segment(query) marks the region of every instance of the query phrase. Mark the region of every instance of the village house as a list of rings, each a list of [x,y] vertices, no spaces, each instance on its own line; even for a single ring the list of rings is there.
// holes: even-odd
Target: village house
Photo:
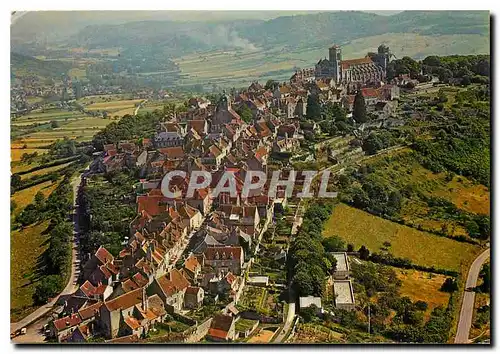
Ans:
[[[231,341],[236,339],[235,322],[235,318],[229,315],[218,314],[214,318],[212,322],[207,336],[211,339],[215,341]]]
[[[155,279],[148,288],[148,293],[158,295],[165,304],[165,308],[168,313],[180,312],[182,310],[184,303],[184,298],[186,290],[190,285],[189,281],[184,276],[178,269],[172,269],[170,272],[162,277]]]
[[[200,307],[203,303],[204,295],[204,291],[202,287],[189,286],[186,290],[184,300],[184,307],[188,309],[195,309]]]
[[[244,262],[244,255],[243,248],[239,246],[215,246],[213,247],[209,247],[204,251],[205,261],[205,265],[210,266],[216,270],[216,273],[220,271],[225,273],[230,272],[237,275],[240,275]]]

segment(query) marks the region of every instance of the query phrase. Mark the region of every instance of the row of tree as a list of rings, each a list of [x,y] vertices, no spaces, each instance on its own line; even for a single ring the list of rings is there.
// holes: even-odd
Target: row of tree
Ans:
[[[331,254],[326,252],[322,244],[322,233],[323,223],[330,217],[333,207],[330,201],[319,201],[308,208],[304,215],[303,222],[297,235],[291,243],[289,251],[289,256],[287,260],[288,272],[288,279],[291,280],[292,288],[298,296],[310,296],[308,295],[321,296],[324,290],[327,274],[331,274],[335,270],[336,264],[336,260]]]
[[[40,211],[36,214],[50,218],[51,221],[49,226],[50,234],[49,246],[43,255],[44,263],[43,270],[38,270],[44,274],[42,279],[35,289],[33,297],[35,304],[43,304],[47,302],[49,298],[54,296],[62,290],[64,286],[64,281],[69,274],[71,262],[71,250],[72,244],[71,237],[73,233],[73,226],[69,219],[73,204],[72,195],[72,191],[69,178],[66,176],[53,193],[44,201],[43,195],[38,194],[35,198],[35,207]]]

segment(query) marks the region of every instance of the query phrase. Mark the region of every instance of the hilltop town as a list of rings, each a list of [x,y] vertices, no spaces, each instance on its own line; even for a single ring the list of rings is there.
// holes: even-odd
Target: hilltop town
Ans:
[[[368,283],[359,285],[361,270],[355,271],[357,284],[353,284],[351,268],[369,260],[397,267],[398,260],[371,258],[368,248],[342,244],[330,247],[325,242],[318,252],[307,249],[314,243],[298,245],[296,241],[322,231],[322,225],[330,216],[333,206],[340,199],[324,200],[299,197],[306,177],[299,172],[316,170],[311,189],[320,190],[318,177],[326,171],[333,177],[326,188],[344,193],[342,201],[375,215],[390,219],[401,207],[401,194],[387,193],[386,198],[367,200],[359,197],[357,188],[346,188],[361,172],[349,174],[344,171],[368,161],[409,147],[415,140],[414,124],[418,121],[423,132],[433,131],[435,122],[427,122],[418,106],[422,102],[417,93],[437,93],[443,87],[464,85],[463,78],[447,77],[442,70],[414,71],[391,66],[391,49],[385,45],[361,58],[343,59],[341,47],[334,45],[328,49],[328,58],[320,59],[314,68],[297,69],[288,82],[253,82],[245,89],[215,95],[190,97],[181,110],[173,106],[143,118],[128,116],[110,125],[94,137],[92,159],[82,176],[77,195],[77,233],[74,239],[79,267],[75,271],[75,291],[59,299],[59,315],[47,324],[45,336],[55,342],[104,342],[108,343],[232,341],[259,342],[294,342],[294,336],[308,343],[298,319],[320,318],[329,323],[341,323],[335,327],[337,335],[323,340],[342,342],[342,328],[360,307],[356,299],[365,300]],[[299,171],[294,180],[298,183],[290,194],[283,184],[274,196],[268,194],[269,182],[258,193],[243,195],[243,185],[251,171],[263,172],[270,179],[273,171],[279,171],[281,180],[287,180],[294,170]],[[211,184],[195,190],[193,197],[186,197],[193,171],[211,174]],[[224,191],[213,198],[213,192],[226,171],[234,175],[236,194]],[[437,277],[458,276],[457,270],[418,264],[420,270],[437,273]],[[168,186],[174,197],[164,196],[162,182],[164,176],[171,171],[185,171],[187,176],[173,178]],[[476,255],[482,242],[467,236],[468,246],[477,248],[469,253]],[[379,271],[392,288],[397,282],[389,271]],[[301,251],[317,255],[306,267]],[[305,268],[317,279],[300,281]],[[399,340],[395,335],[371,338],[378,341]],[[452,235],[444,240],[459,243]],[[147,127],[136,134],[136,126]]]

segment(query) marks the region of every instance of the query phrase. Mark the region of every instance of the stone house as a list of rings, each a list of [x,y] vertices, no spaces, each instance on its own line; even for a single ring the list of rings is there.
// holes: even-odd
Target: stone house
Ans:
[[[212,322],[207,336],[211,339],[215,341],[231,341],[236,339],[235,322],[236,322],[234,317],[227,315],[220,314],[215,316]]]
[[[190,309],[195,309],[200,307],[203,303],[204,296],[204,292],[203,288],[199,287],[190,286],[186,288],[186,290],[184,300],[184,307]]]

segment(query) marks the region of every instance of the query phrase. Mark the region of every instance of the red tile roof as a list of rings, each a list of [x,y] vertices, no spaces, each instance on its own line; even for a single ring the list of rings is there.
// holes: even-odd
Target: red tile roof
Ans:
[[[92,304],[84,308],[79,310],[78,313],[82,319],[82,320],[86,320],[95,316],[96,311],[98,311],[100,307],[101,307],[103,303],[102,302],[98,302],[94,304]]]
[[[102,264],[104,264],[110,261],[113,261],[114,258],[108,250],[101,246],[96,252],[95,255],[101,263]]]
[[[56,320],[55,319],[54,324],[55,328],[59,331],[78,325],[82,322],[82,320],[79,314],[73,314]]]
[[[94,293],[96,288],[87,280],[80,286],[80,290],[87,296],[89,297],[93,296]]]
[[[227,339],[228,335],[228,332],[223,330],[216,329],[210,328],[208,332],[209,335],[214,338]]]
[[[232,253],[233,259],[237,259],[240,260],[243,256],[243,251],[242,247],[238,246],[215,246],[213,247],[207,247],[204,253],[206,259],[210,260],[214,260],[216,259],[216,255],[218,252],[219,258],[219,259],[223,259],[223,255],[225,254],[227,260]]]
[[[163,148],[159,149],[160,152],[165,155],[170,159],[180,159],[184,158],[185,154],[183,148],[181,147],[169,147],[167,148]]]
[[[141,327],[141,325],[137,319],[133,317],[129,317],[125,319],[125,323],[133,330],[135,330]]]
[[[372,88],[363,88],[361,89],[363,97],[370,97],[374,98],[378,97],[379,93],[378,89]]]
[[[197,267],[201,266],[197,259],[194,255],[190,255],[186,260],[184,264],[184,267],[194,273]]]
[[[186,288],[186,294],[197,295],[199,292],[201,288],[200,287],[196,287],[190,286]]]
[[[120,296],[109,301],[105,301],[105,305],[109,311],[112,311],[120,309],[126,309],[131,307],[142,302],[142,288],[134,290]]]
[[[157,279],[156,280],[161,288],[165,295],[170,296],[174,294],[187,288],[190,284],[189,282],[178,269],[173,269],[167,274]]]
[[[373,63],[373,62],[371,58],[367,56],[368,57],[354,59],[346,60],[342,60],[341,63],[343,69],[348,69],[350,66],[354,66],[364,64],[368,64]]]

